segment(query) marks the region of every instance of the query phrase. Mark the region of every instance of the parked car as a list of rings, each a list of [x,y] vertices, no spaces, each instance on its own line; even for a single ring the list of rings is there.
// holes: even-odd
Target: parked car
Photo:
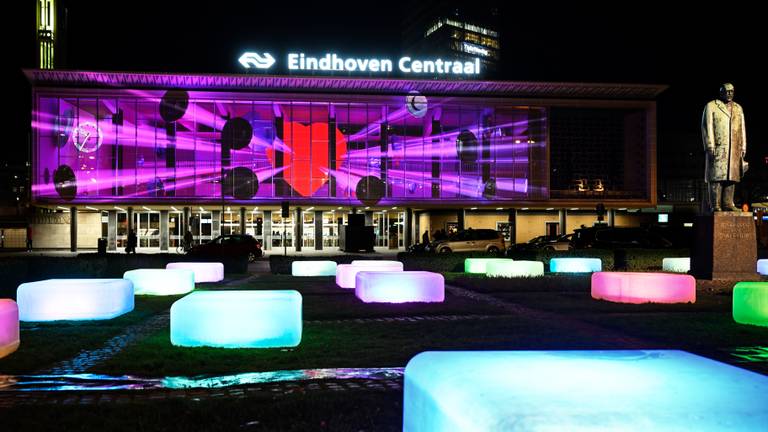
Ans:
[[[206,256],[247,256],[249,261],[252,262],[257,258],[263,256],[262,246],[260,242],[250,235],[233,234],[231,235],[221,235],[208,242],[193,246],[187,253],[191,255]]]
[[[451,235],[446,239],[433,242],[430,244],[428,250],[433,252],[442,253],[474,251],[481,251],[495,253],[505,250],[505,244],[503,234],[497,231],[490,229],[469,229],[459,231]]]
[[[553,251],[566,251],[572,249],[571,240],[574,234],[567,234],[553,237],[547,236],[541,236],[535,237],[525,243],[522,243],[510,246],[507,252],[534,251],[538,250]]]
[[[574,249],[595,248],[613,249],[626,248],[671,248],[673,244],[657,232],[651,231],[645,228],[633,227],[589,227],[575,230],[571,244]]]

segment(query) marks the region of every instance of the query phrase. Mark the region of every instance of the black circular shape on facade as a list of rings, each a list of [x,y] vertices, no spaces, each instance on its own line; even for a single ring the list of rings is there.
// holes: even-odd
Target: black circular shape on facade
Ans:
[[[161,100],[159,108],[159,112],[162,119],[167,122],[174,122],[182,118],[188,108],[189,102],[189,93],[183,90],[168,90],[164,95]]]
[[[223,128],[221,137],[222,141],[222,145],[233,149],[238,150],[247,147],[250,142],[253,135],[253,129],[250,123],[246,120],[240,117],[227,120]]]
[[[359,201],[368,206],[376,205],[384,195],[385,191],[385,185],[383,181],[377,177],[373,176],[364,176],[358,183],[356,189],[356,195]]]
[[[54,172],[53,178],[56,190],[60,197],[66,200],[71,200],[75,198],[77,194],[77,185],[75,173],[69,165],[60,165]]]
[[[457,137],[456,144],[457,154],[462,162],[475,162],[478,158],[478,142],[476,136],[468,130],[462,130]]]
[[[247,200],[252,198],[258,191],[259,184],[257,176],[249,168],[243,167],[235,167],[235,168],[226,172],[224,177],[223,186],[225,195],[233,197],[240,200]]]

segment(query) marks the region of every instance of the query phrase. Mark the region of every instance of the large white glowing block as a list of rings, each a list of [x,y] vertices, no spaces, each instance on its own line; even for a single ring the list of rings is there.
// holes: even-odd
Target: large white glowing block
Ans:
[[[19,321],[19,310],[16,302],[10,299],[0,299],[0,359],[15,351],[18,347],[20,342]]]
[[[466,258],[464,264],[464,269],[465,273],[476,274],[486,274],[487,268],[488,263],[493,262],[511,262],[514,260],[507,258]]]
[[[690,270],[690,257],[679,257],[677,258],[663,258],[662,263],[662,270],[666,272],[683,273],[688,273]]]
[[[768,282],[738,282],[733,289],[732,310],[734,319],[737,323],[744,324],[748,324],[768,327]]]
[[[489,277],[507,277],[511,278],[518,277],[536,277],[544,275],[544,266],[543,262],[537,261],[515,261],[488,262],[486,268],[486,275]]]
[[[173,345],[189,347],[260,348],[294,347],[300,344],[302,333],[302,296],[295,290],[275,290],[273,291],[200,291],[194,292],[175,302],[171,308],[171,341]]]
[[[631,431],[638,430],[659,432],[676,431],[765,431],[768,424],[768,377],[686,352],[660,350],[628,351],[513,351],[427,352],[416,355],[406,366],[404,384],[404,408],[403,430],[407,432],[446,431]]]
[[[327,260],[313,260],[309,261],[292,261],[292,276],[335,276],[337,266],[336,262]]]
[[[224,280],[224,267],[223,263],[215,262],[173,262],[166,265],[166,269],[188,269],[194,271],[194,279],[195,283],[218,282]]]
[[[17,301],[19,309],[19,317],[21,321],[89,320],[98,320],[111,319],[131,311],[134,307],[134,289],[131,281],[123,279],[50,279],[41,281],[20,284],[17,291]]]
[[[336,269],[336,283],[339,287],[353,289],[355,288],[355,280],[356,274],[360,271],[403,271],[403,262],[383,260],[379,261],[371,260],[356,260],[349,264],[339,264]]]
[[[689,275],[662,273],[616,272],[597,272],[592,274],[591,283],[591,294],[592,298],[622,303],[694,303],[696,299],[696,279]]]
[[[597,258],[552,258],[550,261],[550,272],[555,273],[589,273],[602,271],[602,264],[601,259]]]
[[[757,261],[757,272],[762,275],[768,275],[768,259],[761,259]]]
[[[195,288],[195,273],[189,269],[138,269],[128,271],[124,273],[124,278],[133,282],[135,293],[137,295],[157,295],[157,296],[186,294]]]
[[[444,302],[444,278],[441,274],[423,271],[377,272],[367,271],[361,271],[356,274],[355,291],[355,296],[367,303],[395,303],[418,302]]]

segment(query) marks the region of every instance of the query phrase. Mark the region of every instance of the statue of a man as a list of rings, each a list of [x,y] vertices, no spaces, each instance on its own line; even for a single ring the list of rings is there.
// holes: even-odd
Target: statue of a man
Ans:
[[[746,149],[746,136],[743,111],[741,106],[733,101],[734,93],[734,85],[725,82],[720,89],[720,98],[709,102],[704,109],[701,126],[703,143],[706,154],[705,180],[708,184],[710,209],[714,211],[740,211],[733,202],[735,184],[740,181],[746,167],[744,160]]]

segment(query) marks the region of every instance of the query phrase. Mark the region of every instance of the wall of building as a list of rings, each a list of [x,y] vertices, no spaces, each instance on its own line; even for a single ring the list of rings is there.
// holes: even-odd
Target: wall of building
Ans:
[[[69,213],[36,214],[31,225],[33,231],[33,248],[49,248],[53,249],[70,247],[70,217]],[[77,214],[77,242],[78,248],[96,248],[98,239],[101,237],[101,217],[100,213],[90,212],[87,213],[83,212]]]
[[[26,247],[26,228],[4,228],[0,230],[0,234],[2,237],[2,243],[0,246],[7,249],[18,249]]]

